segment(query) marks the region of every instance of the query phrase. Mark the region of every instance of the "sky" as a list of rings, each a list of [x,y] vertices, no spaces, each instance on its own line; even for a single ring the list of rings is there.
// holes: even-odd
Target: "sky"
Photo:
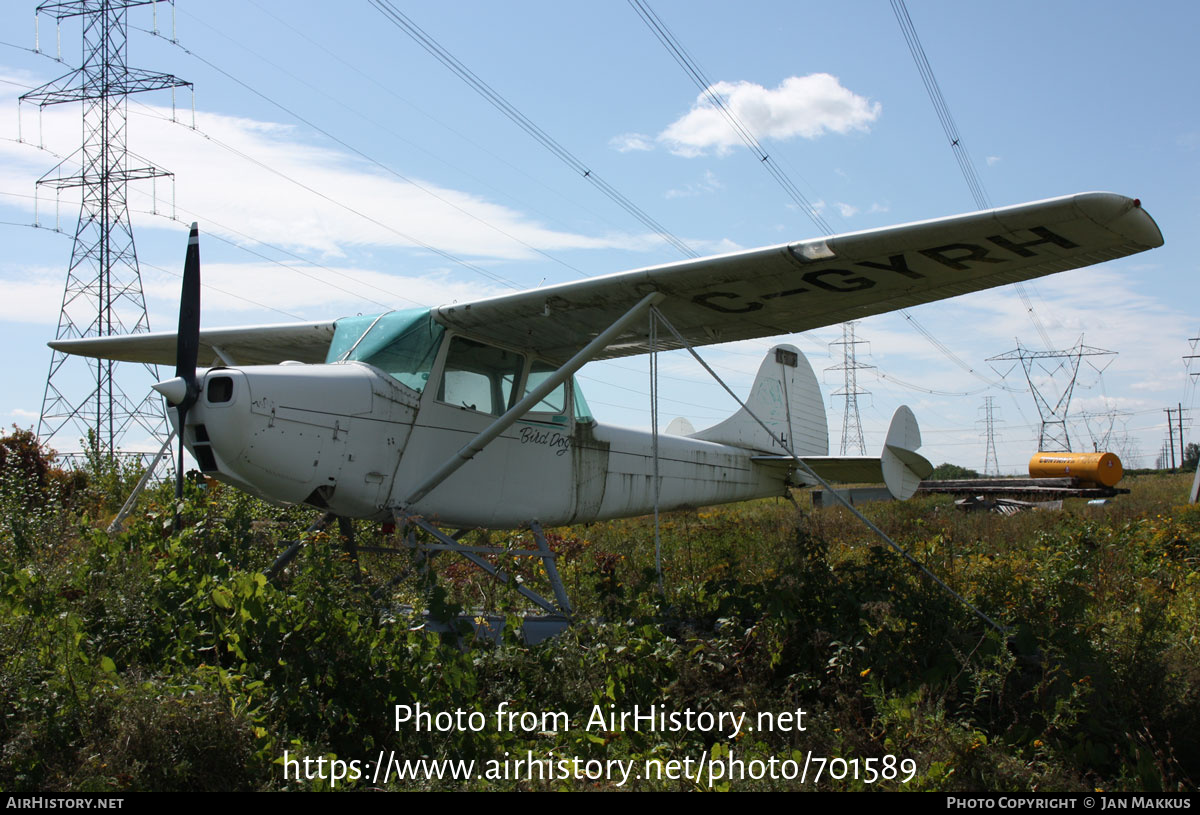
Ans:
[[[199,221],[205,284],[202,322],[209,327],[322,319],[458,301],[684,259],[683,255],[498,111],[370,3],[180,0],[129,11],[129,66],[187,79],[195,89],[136,94],[128,102],[128,150],[174,176],[130,185],[129,204],[152,329],[174,328],[188,222]],[[1016,349],[1057,350],[1084,344],[1117,353],[1083,360],[1071,405],[1072,446],[1085,451],[1103,434],[1128,466],[1153,466],[1166,438],[1167,407],[1195,415],[1195,381],[1184,364],[1200,331],[1196,251],[1200,242],[1200,124],[1193,105],[1198,71],[1191,53],[1200,11],[1192,2],[908,3],[909,13],[978,177],[995,207],[1097,189],[1138,197],[1163,231],[1163,248],[1026,284],[1033,315],[1012,286],[910,309],[909,314],[963,365],[950,358],[900,314],[874,316],[857,323],[860,417],[869,454],[878,450],[895,407],[908,403],[921,422],[926,458],[984,470],[984,403],[992,396],[997,457],[1002,473],[1021,473],[1037,447],[1038,411],[1021,369],[987,359]],[[697,87],[627,3],[461,2],[396,5],[449,53],[587,168],[700,255],[813,238],[821,232],[702,98]],[[889,3],[654,1],[650,4],[769,154],[836,232],[856,231],[977,210]],[[39,108],[18,97],[72,70],[82,54],[79,22],[40,16],[35,47],[35,2],[0,4],[0,340],[6,348],[0,423],[37,426],[79,209],[78,200],[36,182],[81,145],[80,105]],[[646,358],[589,364],[579,380],[595,415],[606,423],[646,428],[650,420]],[[688,357],[669,353],[660,362],[662,424],[679,415],[704,428],[734,411],[734,402]],[[833,453],[841,446],[843,407],[839,325],[786,337],[807,355],[824,387]],[[744,396],[772,339],[704,348],[703,355]],[[1057,402],[1065,377],[1040,373],[1039,388]],[[137,397],[152,380],[134,368],[122,382]],[[51,442],[60,451],[78,447],[65,432]],[[148,450],[152,441],[131,433],[125,445]]]

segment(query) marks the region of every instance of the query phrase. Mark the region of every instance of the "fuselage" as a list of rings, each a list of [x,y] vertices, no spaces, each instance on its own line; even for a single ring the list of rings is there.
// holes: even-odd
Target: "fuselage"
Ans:
[[[598,424],[591,416],[575,383],[570,379],[517,420],[463,466],[415,502],[407,500],[425,479],[514,404],[517,398],[555,366],[518,351],[488,347],[459,335],[438,336],[439,349],[413,373],[398,376],[366,361],[211,369],[202,375],[200,401],[188,412],[184,440],[205,473],[273,502],[305,503],[349,517],[386,519],[396,507],[452,527],[514,528],[535,520],[548,526],[640,515],[653,511],[655,458],[652,433]],[[658,435],[659,506],[662,510],[721,503],[781,494],[785,485],[778,472],[753,464],[751,450],[684,437]]]

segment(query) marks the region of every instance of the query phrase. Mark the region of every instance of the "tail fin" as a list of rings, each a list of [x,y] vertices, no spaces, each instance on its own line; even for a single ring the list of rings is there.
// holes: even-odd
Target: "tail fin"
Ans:
[[[894,413],[880,458],[883,480],[893,496],[905,501],[915,493],[921,481],[932,473],[933,465],[916,451],[922,444],[919,427],[911,410],[902,404]]]
[[[828,451],[828,429],[824,405],[819,385],[811,366],[802,353],[793,345],[778,345],[770,350],[760,366],[746,405],[774,434],[782,436],[798,455],[826,455]],[[785,452],[742,407],[737,412],[717,425],[689,435],[693,438],[773,453]]]

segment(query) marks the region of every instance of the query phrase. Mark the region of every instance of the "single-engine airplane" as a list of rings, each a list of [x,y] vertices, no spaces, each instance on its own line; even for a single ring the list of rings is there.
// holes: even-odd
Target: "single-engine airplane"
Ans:
[[[176,377],[155,386],[176,409],[172,421],[204,473],[271,501],[308,504],[342,516],[383,520],[399,514],[464,528],[513,528],[534,522],[556,525],[647,514],[657,505],[664,510],[772,496],[811,480],[795,459],[838,480],[883,480],[898,497],[908,497],[931,468],[916,451],[921,437],[909,409],[898,409],[880,459],[830,457],[823,400],[811,367],[794,346],[776,345],[763,361],[745,408],[713,427],[681,437],[617,428],[596,422],[573,375],[587,361],[798,332],[1126,256],[1162,245],[1162,234],[1138,201],[1110,193],[1085,193],[1016,206],[673,263],[452,305],[298,324],[199,329],[199,238],[192,227],[178,331],[50,342],[59,351],[117,360],[176,365]],[[660,315],[671,330],[651,332],[651,314]],[[214,365],[197,373],[198,358]]]

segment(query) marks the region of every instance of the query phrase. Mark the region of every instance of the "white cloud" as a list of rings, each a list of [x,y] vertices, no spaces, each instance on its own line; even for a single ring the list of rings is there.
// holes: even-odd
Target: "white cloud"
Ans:
[[[784,140],[799,137],[814,139],[827,132],[845,133],[854,130],[866,130],[880,115],[882,106],[846,89],[831,74],[820,73],[799,77],[788,77],[774,90],[747,81],[715,83],[709,90],[720,95],[739,120],[759,139]],[[666,128],[657,137],[675,153],[684,156],[699,156],[711,149],[722,155],[742,141],[722,114],[711,102],[706,93],[701,93],[689,112]]]
[[[64,270],[45,267],[26,269],[18,274],[6,273],[0,279],[4,294],[0,299],[0,322],[13,323],[34,323],[52,325],[57,325],[62,302],[65,276]]]
[[[650,137],[636,133],[625,133],[614,137],[609,141],[609,145],[614,149],[622,153],[634,151],[649,151],[654,149],[654,144]]]
[[[989,155],[985,158],[986,163],[989,167],[995,165],[1001,161],[1001,157]]]
[[[843,218],[848,218],[853,216],[859,212],[859,210],[856,206],[842,202],[836,202],[835,206]]]
[[[204,324],[209,325],[254,322],[288,322],[290,313],[305,319],[336,317],[346,314],[379,312],[391,308],[441,305],[501,293],[505,290],[497,284],[453,277],[445,270],[409,277],[369,269],[289,263],[288,268],[272,263],[210,263],[204,263]],[[64,272],[44,265],[2,270],[0,285],[5,294],[0,300],[0,322],[58,325]],[[153,264],[142,262],[142,286],[152,329],[172,327],[178,314],[180,275],[172,269],[165,271]]]
[[[197,130],[170,120],[171,110],[138,103],[130,103],[129,128],[138,153],[173,172],[180,219],[197,217],[207,229],[234,240],[243,240],[233,230],[291,250],[337,257],[363,246],[410,247],[425,244],[459,256],[495,259],[527,259],[542,251],[641,247],[644,236],[621,234],[592,236],[553,229],[512,208],[475,195],[417,179],[405,179],[341,150],[309,143],[291,126],[239,117],[197,113]],[[0,133],[18,134],[18,109],[26,144],[0,140],[0,190],[32,194],[34,183],[56,160],[37,146],[60,156],[72,155],[79,140],[79,112],[76,106],[55,106],[40,112],[14,101],[20,87],[0,85]],[[149,182],[131,186],[130,206],[135,229],[177,227],[164,219],[142,213],[151,208]],[[42,220],[53,219],[54,192],[44,187],[39,191]],[[157,209],[168,209],[172,194],[167,182],[157,182]],[[62,212],[72,219],[79,204],[65,192],[61,201]],[[5,198],[8,202],[32,209],[33,201]],[[78,167],[66,162],[63,175],[78,173]]]
[[[288,269],[271,263],[207,263],[203,265],[205,325],[223,324],[254,311],[253,321],[288,321],[283,312],[329,317],[355,313],[438,305],[501,293],[502,288],[472,280],[453,280],[448,274],[431,273],[416,277],[405,277],[362,268],[309,267],[293,262]],[[5,272],[0,280],[5,296],[0,299],[0,322],[56,325],[62,298],[63,271],[39,267]],[[142,282],[152,327],[173,326],[177,314],[180,277],[143,264]]]
[[[702,181],[693,184],[689,184],[682,188],[669,190],[665,193],[666,198],[677,198],[692,197],[715,192],[723,188],[723,184],[718,180],[712,171],[706,171]]]
[[[300,278],[290,269],[267,263],[225,263],[205,265],[205,305],[224,311],[244,311],[261,308],[262,302],[288,311],[319,312],[325,315],[375,311],[437,305],[489,296],[508,290],[473,280],[453,281],[445,274],[430,273],[417,277],[406,277],[365,269],[326,267],[309,269],[312,278]],[[174,316],[179,296],[179,279],[173,276],[162,275],[146,284],[147,296],[162,304],[167,314]]]
[[[746,248],[742,245],[727,238],[723,238],[715,241],[703,241],[698,243],[705,251],[714,254],[725,254],[740,251]]]

